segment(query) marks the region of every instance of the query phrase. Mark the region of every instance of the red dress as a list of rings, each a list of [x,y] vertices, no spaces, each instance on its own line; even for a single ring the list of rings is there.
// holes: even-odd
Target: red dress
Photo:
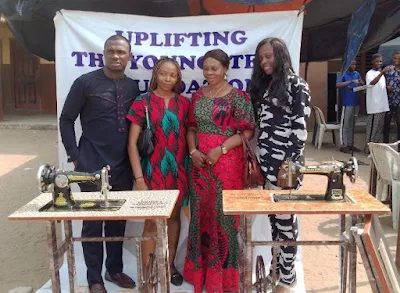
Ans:
[[[166,109],[164,99],[151,92],[149,100],[145,95],[138,96],[133,103],[127,115],[127,117],[131,122],[144,128],[146,126],[145,106],[147,105],[148,109],[150,124],[154,139],[154,152],[149,156],[141,158],[141,162],[144,179],[147,185],[150,190],[159,190],[178,189],[180,193],[177,203],[181,205],[187,193],[188,186],[187,181],[188,153],[186,139],[186,126],[189,107],[190,103],[188,99],[182,96],[178,96],[171,98]]]
[[[224,216],[222,209],[222,190],[238,190],[243,189],[243,178],[242,168],[244,161],[243,146],[238,146],[219,158],[218,162],[211,168],[198,168],[191,164],[189,175],[189,195],[191,214],[188,242],[188,249],[184,269],[184,279],[193,285],[195,293],[201,293],[204,285],[207,292],[211,293],[222,292],[239,292],[239,246],[237,237],[239,222],[239,216]],[[193,94],[188,120],[188,126],[193,126],[197,128],[198,149],[205,154],[211,149],[220,145],[239,131],[255,128],[253,109],[249,96],[244,92],[234,89],[224,97],[210,98],[204,96],[202,89]]]

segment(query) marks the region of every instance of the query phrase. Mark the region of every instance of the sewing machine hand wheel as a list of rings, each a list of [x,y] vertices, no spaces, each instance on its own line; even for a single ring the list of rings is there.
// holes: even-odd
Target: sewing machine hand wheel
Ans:
[[[255,286],[255,289],[256,293],[266,293],[269,288],[269,282],[266,276],[265,267],[262,255],[258,255],[256,259],[256,281],[253,285],[253,289]]]
[[[347,167],[345,171],[346,173],[349,177],[351,183],[355,183],[356,180],[358,176],[358,163],[356,158],[355,157],[351,157],[347,163]]]
[[[43,164],[45,165],[41,165],[38,170],[37,175],[38,188],[40,192],[48,192],[50,188],[51,182],[49,181],[51,172],[53,171],[49,164]]]

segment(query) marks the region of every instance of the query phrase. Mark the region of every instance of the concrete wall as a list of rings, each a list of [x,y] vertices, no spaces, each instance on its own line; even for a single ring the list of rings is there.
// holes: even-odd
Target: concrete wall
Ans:
[[[326,117],[327,113],[327,105],[328,83],[328,62],[311,62],[308,66],[307,81],[310,87],[311,95],[311,106],[316,106],[320,108],[323,112]],[[314,118],[312,114],[307,124],[308,130],[312,130],[314,125]],[[305,63],[301,63],[300,68],[300,76],[305,77]]]
[[[9,97],[13,97],[13,93],[11,92],[12,84],[12,80],[10,80],[11,73],[10,68],[11,70],[10,61],[11,57],[10,56],[10,39],[12,35],[8,28],[6,27],[4,23],[0,23],[0,33],[1,55],[0,77],[1,82],[0,105],[1,110],[0,111],[3,114],[8,111],[5,109],[9,108],[10,100],[9,102]]]

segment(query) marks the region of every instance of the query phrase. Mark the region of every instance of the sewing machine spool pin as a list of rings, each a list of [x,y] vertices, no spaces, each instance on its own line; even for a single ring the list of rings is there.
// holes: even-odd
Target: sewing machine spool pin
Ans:
[[[105,207],[110,207],[111,205],[108,199],[108,194],[112,187],[109,183],[109,173],[110,167],[108,164],[107,166],[102,168],[101,173],[101,194],[104,198],[105,202],[100,206]]]

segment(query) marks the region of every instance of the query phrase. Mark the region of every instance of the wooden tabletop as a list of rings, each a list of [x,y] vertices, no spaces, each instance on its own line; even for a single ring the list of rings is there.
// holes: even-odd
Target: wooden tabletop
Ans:
[[[223,193],[223,210],[225,215],[254,214],[357,214],[361,215],[366,214],[390,214],[390,209],[372,196],[366,191],[361,190],[348,192],[349,200],[340,202],[330,201],[306,201],[306,200],[274,202],[273,198],[274,194],[289,194],[289,190],[225,190]],[[299,191],[292,191],[291,194],[306,196],[308,193],[312,195],[321,193],[321,191],[305,190]]]
[[[115,191],[109,193],[109,199],[113,200],[117,199],[126,200],[120,209],[116,211],[60,211],[39,211],[52,200],[52,194],[44,192],[8,217],[9,220],[100,220],[133,220],[156,219],[168,219],[171,215],[179,194],[178,190],[153,191]],[[73,194],[75,200],[90,200],[103,199],[99,192],[78,192]]]

